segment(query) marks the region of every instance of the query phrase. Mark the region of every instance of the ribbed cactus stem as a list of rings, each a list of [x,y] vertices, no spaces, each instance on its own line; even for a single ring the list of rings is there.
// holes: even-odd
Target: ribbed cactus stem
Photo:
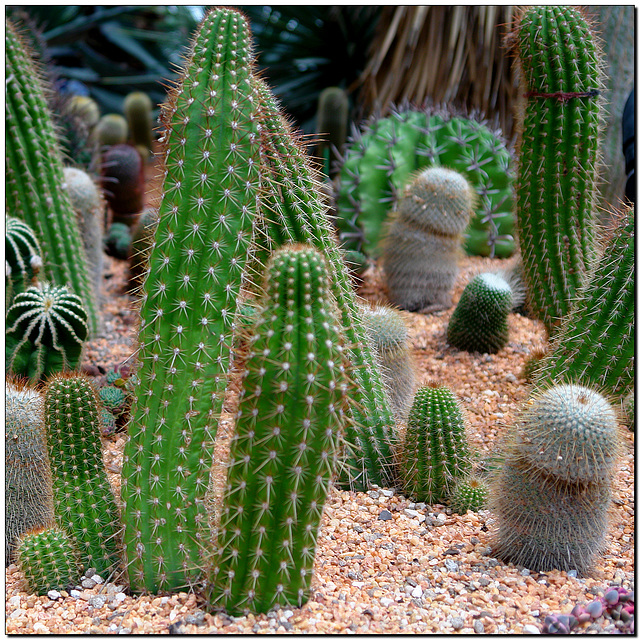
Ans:
[[[22,292],[27,288],[36,284],[39,275],[43,267],[42,252],[34,231],[23,220],[6,215],[5,224],[5,256],[8,269],[7,276],[7,308],[15,295]]]
[[[124,539],[130,584],[134,592],[184,589],[198,580],[202,569],[201,553],[208,526],[204,501],[212,459],[213,445],[226,384],[233,323],[254,223],[259,175],[259,140],[256,114],[257,98],[249,81],[252,63],[249,31],[245,19],[237,11],[220,9],[208,12],[196,34],[190,58],[180,82],[162,111],[166,131],[163,152],[165,173],[158,225],[145,279],[141,305],[137,381],[123,463],[122,488]]]
[[[349,383],[335,303],[331,295],[326,264],[319,252],[307,247],[291,246],[277,251],[270,262],[259,314],[250,329],[251,338],[231,449],[209,599],[214,607],[223,607],[234,616],[248,611],[265,612],[277,604],[301,606],[309,596],[317,536],[325,500],[338,464],[339,444],[346,419],[347,397]]]

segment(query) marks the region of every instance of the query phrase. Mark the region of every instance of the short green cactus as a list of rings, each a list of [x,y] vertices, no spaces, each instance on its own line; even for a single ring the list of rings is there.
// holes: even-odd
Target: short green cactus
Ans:
[[[117,424],[116,418],[112,412],[105,408],[100,409],[100,432],[103,437],[108,436],[116,432]]]
[[[124,111],[127,119],[129,135],[133,144],[140,152],[144,160],[148,159],[152,150],[152,104],[151,100],[147,94],[138,90],[127,95],[124,102]]]
[[[45,595],[51,590],[65,590],[70,588],[78,582],[82,573],[82,569],[75,549],[66,532],[58,528],[37,528],[26,533],[20,538],[16,552],[18,565],[25,577],[28,591],[37,595]]]
[[[101,147],[123,144],[127,142],[129,131],[127,121],[121,114],[106,114],[100,118],[99,122],[95,125],[94,133],[96,140]]]
[[[107,478],[102,457],[99,405],[95,390],[86,376],[58,374],[48,379],[45,390],[45,421],[50,458],[54,481],[54,511],[58,525],[68,533],[85,568],[92,567],[100,573],[109,574],[119,562],[119,524],[118,511],[110,485]]]
[[[68,100],[67,111],[71,114],[82,120],[87,126],[89,130],[93,129],[98,123],[100,119],[100,109],[97,103],[91,97],[75,95]]]
[[[48,457],[44,424],[43,398],[37,390],[23,381],[18,381],[11,378],[5,384],[5,559],[8,564],[14,557],[14,548],[19,536],[36,526],[47,527],[53,524],[53,501],[51,469]]]
[[[532,311],[545,325],[550,333],[554,332],[569,311],[570,305],[596,256],[596,217],[598,136],[601,119],[599,92],[602,87],[598,46],[589,23],[579,9],[563,6],[544,5],[528,7],[520,13],[508,38],[519,68],[525,105],[518,113],[518,174],[516,184],[518,232],[525,282]]]
[[[382,242],[382,260],[391,302],[408,311],[426,310],[451,306],[451,290],[459,269],[458,265],[462,252],[461,248],[462,234],[469,220],[473,205],[474,191],[464,176],[453,170],[436,167],[423,170],[411,179],[397,205],[397,212],[388,227]]]
[[[123,222],[113,222],[110,226],[104,240],[104,248],[107,254],[120,260],[127,260],[131,254],[132,248],[132,236],[130,226]]]
[[[318,532],[324,504],[338,464],[339,445],[346,418],[349,382],[335,303],[332,299],[325,260],[317,251],[302,245],[276,251],[267,269],[264,298],[257,320],[253,324],[250,351],[246,361],[225,490],[209,599],[213,606],[223,606],[232,616],[247,612],[266,612],[274,606],[300,606],[308,599]]]
[[[448,498],[456,480],[467,475],[471,469],[471,455],[466,434],[466,418],[462,408],[454,393],[446,387],[434,383],[430,386],[423,386],[417,391],[408,417],[405,438],[399,453],[401,474],[404,489],[408,495],[420,501],[447,504]]]
[[[8,371],[37,380],[63,370],[73,370],[79,366],[83,346],[89,332],[87,314],[79,297],[69,292],[67,288],[53,286],[48,283],[42,283],[37,287],[31,287],[14,298],[12,306],[8,309],[6,319],[6,365]]]
[[[337,158],[335,150],[340,153],[347,139],[349,110],[349,102],[347,92],[339,87],[328,87],[319,94],[316,118],[316,134],[319,140],[315,152],[323,164],[324,176],[329,177]]]
[[[463,515],[470,511],[476,512],[486,507],[488,496],[488,485],[487,481],[477,476],[463,477],[455,483],[449,494],[448,501],[449,505],[454,512]]]
[[[140,152],[133,146],[128,144],[118,144],[108,148],[102,155],[101,174],[101,184],[105,194],[105,198],[113,214],[113,223],[124,223],[131,227],[135,225],[144,205],[145,182],[144,165]]]
[[[32,228],[22,220],[6,215],[5,226],[5,257],[8,270],[6,279],[7,293],[6,303],[8,308],[15,295],[36,284],[37,279],[43,267],[42,255],[39,243]]]

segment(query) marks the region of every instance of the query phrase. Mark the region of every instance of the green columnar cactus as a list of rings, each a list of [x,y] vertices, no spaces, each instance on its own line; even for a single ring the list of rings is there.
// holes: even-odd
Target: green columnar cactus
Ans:
[[[113,222],[127,224],[130,228],[135,225],[144,205],[145,182],[144,165],[140,152],[133,146],[128,144],[118,144],[108,148],[102,155],[101,176],[101,183],[107,202],[113,213]]]
[[[494,132],[483,122],[431,109],[401,108],[384,118],[374,117],[349,141],[340,170],[336,199],[337,215],[336,222],[344,248],[359,250],[375,258],[380,254],[379,244],[388,212],[393,209],[409,178],[415,172],[428,167],[440,166],[461,172],[473,186],[477,194],[474,213],[465,231],[465,249],[469,254],[507,257],[513,253],[514,241],[511,235],[513,226],[513,202],[511,156],[499,132]]]
[[[448,343],[459,349],[484,353],[496,353],[506,345],[509,339],[508,315],[514,304],[513,290],[505,278],[496,273],[483,273],[474,277],[465,288],[448,324],[447,337]]]
[[[401,313],[390,307],[379,305],[372,308],[363,306],[362,311],[363,318],[368,334],[371,339],[377,354],[390,400],[397,420],[405,420],[412,403],[416,380],[416,373],[412,355],[408,342],[408,330]]]
[[[53,500],[51,472],[47,449],[44,425],[43,398],[37,390],[24,382],[8,379],[5,384],[5,560],[8,564],[13,558],[15,545],[19,536],[37,526],[47,527],[53,525]]]
[[[445,308],[451,305],[451,290],[458,272],[458,265],[461,254],[462,234],[468,222],[473,207],[474,191],[463,175],[455,171],[439,167],[432,167],[421,171],[410,180],[397,204],[397,212],[388,227],[382,241],[382,260],[391,302],[408,311],[426,310]]]
[[[24,43],[11,23],[6,21],[6,57],[5,61],[6,91],[6,209],[13,216],[20,218],[34,230],[43,252],[44,277],[59,286],[66,286],[81,298],[88,316],[91,331],[97,331],[98,315],[85,253],[75,215],[67,194],[62,188],[64,182],[60,149],[44,95],[44,80],[30,58]]]
[[[89,174],[79,169],[66,166],[63,170],[64,183],[77,218],[93,283],[95,300],[100,300],[100,290],[102,282],[103,257],[104,201],[98,188]]]
[[[148,208],[143,211],[132,233],[131,241],[128,276],[129,280],[128,286],[131,291],[138,291],[142,283],[147,267],[149,253],[152,245],[157,224],[157,209],[153,208]]]
[[[46,282],[36,287],[31,287],[14,298],[12,306],[8,309],[6,319],[6,365],[8,371],[37,380],[63,370],[72,370],[78,367],[84,343],[88,335],[87,314],[79,297],[69,292],[66,287],[55,287]]]
[[[124,538],[130,586],[135,591],[175,590],[188,587],[200,578],[207,521],[204,498],[208,484],[215,435],[226,383],[232,328],[257,209],[259,174],[258,97],[249,81],[252,70],[249,29],[245,20],[237,11],[220,9],[207,13],[195,37],[191,58],[162,115],[166,129],[164,154],[166,170],[159,219],[143,289],[139,338],[139,365],[122,473]]]
[[[129,133],[127,120],[121,114],[107,114],[101,117],[94,130],[94,134],[98,143],[101,147],[108,146],[112,146],[126,143],[128,138]]]
[[[417,392],[409,414],[404,442],[400,451],[400,465],[404,489],[409,495],[417,500],[432,503],[447,503],[455,481],[469,473],[471,469],[471,456],[466,435],[466,418],[455,394],[445,386],[434,385],[421,387]]]
[[[590,268],[596,256],[595,231],[598,137],[601,107],[598,95],[601,85],[598,49],[589,25],[578,9],[547,5],[529,7],[521,13],[509,38],[521,72],[525,102],[519,116],[517,196],[518,237],[521,251],[525,282],[533,312],[552,333],[569,311],[570,303],[584,280],[585,271]]]
[[[136,91],[127,95],[124,102],[124,111],[127,119],[129,134],[133,144],[139,151],[144,159],[147,160],[152,150],[152,103],[147,93]]]
[[[337,311],[330,289],[325,261],[316,250],[298,244],[276,251],[268,266],[260,313],[251,328],[251,345],[247,356],[223,501],[209,600],[212,606],[223,607],[232,615],[253,612],[266,612],[274,606],[301,606],[308,599],[318,532],[324,504],[339,461],[339,443],[346,420],[349,382]]]
[[[548,354],[541,364],[534,381],[536,385],[578,380],[612,396],[621,397],[632,388],[635,375],[635,232],[634,210],[630,209],[620,216],[600,256],[587,275],[584,287],[580,290],[560,328],[552,339]]]
[[[504,463],[493,482],[489,507],[497,516],[497,531],[491,546],[498,558],[538,571],[575,569],[581,574],[588,572],[598,552],[602,550],[607,527],[615,465],[620,451],[620,437],[616,413],[600,394],[580,385],[560,385],[534,394],[528,400],[505,448]]]
[[[119,562],[119,535],[120,527],[117,507],[106,474],[102,458],[99,404],[96,392],[88,378],[76,375],[58,374],[48,379],[45,390],[45,421],[50,460],[54,481],[54,512],[59,526],[67,531],[85,568],[93,567],[100,573],[109,574]]]
[[[35,529],[26,533],[20,538],[16,552],[18,565],[25,577],[28,590],[32,593],[38,595],[45,595],[52,589],[65,590],[76,584],[81,576],[82,571],[76,551],[66,532],[55,527]]]
[[[488,485],[486,481],[478,477],[472,476],[467,478],[462,478],[456,482],[451,491],[448,500],[450,506],[454,512],[463,515],[470,510],[475,512],[486,507],[488,496]]]
[[[36,284],[37,278],[43,266],[42,256],[40,246],[33,230],[23,220],[6,215],[5,226],[5,256],[8,269],[6,276],[7,295],[6,302],[8,308],[15,295]]]
[[[325,177],[329,177],[336,159],[334,148],[340,153],[346,141],[347,136],[349,109],[349,103],[347,93],[341,87],[328,87],[320,93],[316,118],[316,134],[319,139],[315,153],[322,162]]]
[[[354,490],[366,490],[372,482],[381,486],[393,486],[397,481],[393,453],[396,443],[395,422],[382,377],[377,367],[372,345],[366,333],[342,251],[338,247],[331,223],[326,214],[326,206],[322,198],[320,185],[304,151],[280,113],[276,101],[265,83],[255,80],[261,102],[263,161],[267,169],[264,210],[269,243],[276,247],[289,242],[307,243],[322,252],[329,265],[333,294],[337,302],[345,335],[347,355],[353,367],[356,387],[352,395],[355,401],[351,410],[352,423],[346,434],[346,464],[340,481]]]

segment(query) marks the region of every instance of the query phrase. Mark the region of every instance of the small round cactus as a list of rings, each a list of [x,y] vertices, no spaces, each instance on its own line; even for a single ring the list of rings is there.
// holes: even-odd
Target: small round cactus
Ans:
[[[81,120],[87,127],[90,130],[97,125],[100,119],[100,109],[97,103],[91,98],[88,96],[73,95],[69,100],[67,106],[67,112]]]
[[[126,224],[122,222],[113,222],[110,226],[109,230],[105,238],[104,244],[106,253],[120,260],[127,260],[131,252],[132,239],[130,227]]]
[[[479,477],[475,476],[461,479],[455,484],[450,493],[448,501],[450,506],[454,512],[463,515],[468,511],[477,511],[486,507],[488,495],[488,486],[486,481]]]
[[[100,120],[95,127],[94,132],[96,139],[101,146],[111,146],[126,143],[128,136],[128,125],[126,119],[122,116],[118,114],[105,114]]]
[[[125,391],[117,386],[108,385],[101,388],[98,393],[101,402],[103,406],[117,416],[125,410],[127,403],[127,395]]]

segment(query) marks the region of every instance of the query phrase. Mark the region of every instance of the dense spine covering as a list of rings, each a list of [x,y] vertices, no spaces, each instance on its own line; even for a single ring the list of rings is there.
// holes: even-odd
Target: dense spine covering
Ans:
[[[381,486],[392,486],[397,482],[393,454],[396,445],[395,422],[383,380],[377,367],[372,345],[366,332],[342,252],[338,246],[316,176],[310,165],[302,145],[297,144],[289,127],[279,112],[277,103],[266,84],[255,79],[261,102],[263,162],[267,168],[262,206],[266,217],[263,253],[288,242],[306,243],[321,251],[327,260],[333,294],[337,302],[345,335],[346,350],[354,372],[355,389],[352,394],[354,401],[351,410],[352,423],[345,434],[347,445],[347,464],[341,481],[354,490],[366,490],[372,482]]]
[[[597,46],[589,25],[578,9],[561,6],[533,6],[524,10],[518,18],[509,39],[521,70],[524,98],[523,108],[518,115],[518,173],[516,183],[518,234],[526,285],[532,310],[552,333],[568,312],[571,302],[596,256],[595,232],[598,137],[601,107],[598,93],[601,87]]]
[[[35,231],[43,253],[44,277],[59,286],[67,286],[72,292],[80,297],[88,315],[91,331],[97,331],[98,314],[85,254],[75,214],[68,197],[62,186],[64,182],[61,151],[44,94],[44,80],[29,56],[25,45],[10,22],[6,21],[5,41],[6,109],[6,208],[12,215],[21,219]]]
[[[331,294],[325,260],[315,249],[294,245],[275,252],[267,268],[267,277],[258,315],[249,330],[250,339],[231,450],[209,595],[210,604],[234,615],[250,612],[266,612],[274,606],[300,606],[308,599],[319,526],[325,501],[339,462],[339,446],[346,419],[349,382],[337,311]]]
[[[46,282],[36,287],[31,287],[15,297],[6,315],[6,369],[17,375],[24,375],[35,381],[60,371],[76,369],[79,365],[84,343],[89,333],[87,314],[80,298],[76,295],[69,292],[66,287],[55,287]]]
[[[449,505],[454,512],[463,515],[468,511],[478,511],[486,506],[488,495],[488,484],[484,479],[474,476],[463,478],[456,482],[451,491],[448,499]]]
[[[7,266],[6,283],[6,307],[8,308],[15,295],[22,292],[27,288],[35,284],[38,276],[43,267],[42,254],[39,243],[32,228],[22,220],[6,215],[5,222],[5,257]]]
[[[5,383],[5,559],[8,564],[13,558],[15,545],[19,536],[33,528],[52,526],[54,519],[51,469],[48,456],[44,423],[43,398],[36,389],[23,382],[10,379]]]
[[[200,578],[202,565],[202,550],[208,527],[204,496],[208,485],[213,448],[229,365],[232,329],[257,210],[257,192],[259,180],[259,140],[256,116],[257,99],[250,81],[251,67],[250,36],[245,19],[238,12],[220,9],[207,13],[195,37],[191,59],[163,114],[166,129],[164,147],[165,176],[158,223],[142,293],[137,378],[122,473],[124,539],[129,579],[133,591],[169,591],[188,587]]]
[[[45,391],[45,421],[50,460],[53,474],[54,510],[58,525],[68,533],[85,568],[94,567],[98,572],[109,574],[119,563],[119,537],[120,529],[118,511],[105,470],[102,455],[99,405],[97,395],[89,379],[85,377],[59,374],[47,380]]]

